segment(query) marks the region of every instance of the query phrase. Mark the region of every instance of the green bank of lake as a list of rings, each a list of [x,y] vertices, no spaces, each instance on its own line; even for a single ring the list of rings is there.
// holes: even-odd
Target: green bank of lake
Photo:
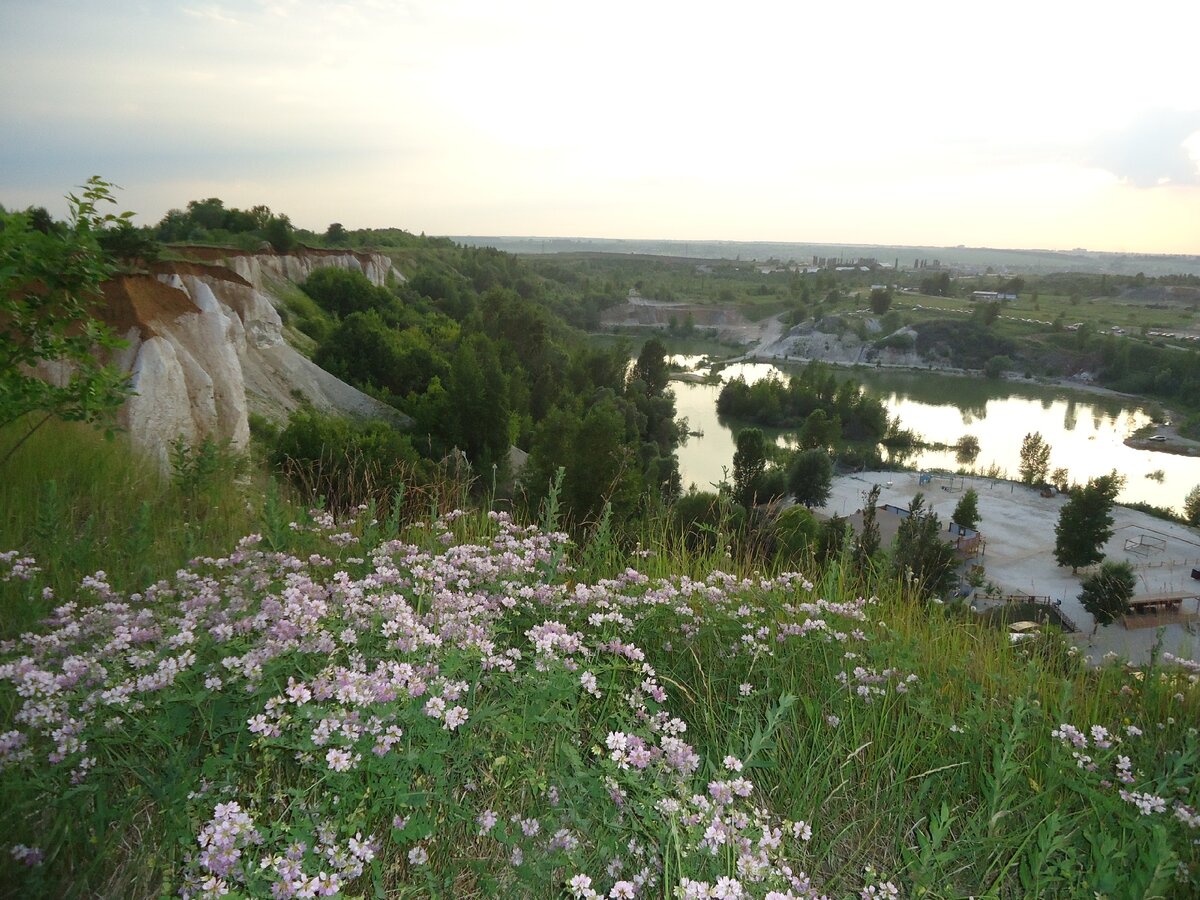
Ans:
[[[1144,502],[1181,511],[1184,495],[1200,481],[1200,458],[1130,448],[1122,442],[1151,420],[1147,407],[1153,405],[1128,398],[1075,391],[1066,387],[1034,385],[948,375],[864,368],[833,370],[860,383],[867,393],[884,401],[890,415],[898,417],[904,427],[916,431],[925,442],[952,445],[968,433],[979,440],[980,452],[971,464],[958,463],[954,450],[920,450],[905,460],[910,468],[982,473],[993,469],[1017,477],[1020,445],[1026,433],[1038,431],[1051,447],[1051,470],[1065,466],[1076,483],[1115,469],[1127,478],[1119,501]],[[673,382],[678,414],[687,418],[690,429],[697,432],[677,451],[684,485],[707,489],[732,472],[735,432],[746,424],[719,419],[715,406],[722,385]],[[742,375],[749,382],[768,377],[789,378],[789,367],[762,363],[743,363],[727,366],[719,372],[722,383]],[[670,359],[687,370],[708,373],[704,357],[675,356]],[[794,432],[782,431],[775,438],[780,446],[792,446]]]

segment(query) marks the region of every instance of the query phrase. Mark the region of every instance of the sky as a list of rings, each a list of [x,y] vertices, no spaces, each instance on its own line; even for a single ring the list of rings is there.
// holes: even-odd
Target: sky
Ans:
[[[1200,80],[1194,67],[1200,3],[1152,0],[1122,5],[1049,0],[1005,2],[731,2],[470,0],[260,0],[0,0],[0,202],[9,209],[41,204],[61,216],[64,195],[95,173],[120,185],[120,204],[148,224],[193,199],[219,196],[229,206],[267,205],[306,228],[400,227],[416,233],[979,246],[1200,254]]]

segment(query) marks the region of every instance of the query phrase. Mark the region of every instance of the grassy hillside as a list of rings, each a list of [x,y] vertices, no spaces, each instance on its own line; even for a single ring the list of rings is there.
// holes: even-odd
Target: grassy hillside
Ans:
[[[620,540],[604,522],[573,540],[556,530],[552,496],[539,527],[514,522],[504,511],[445,512],[377,521],[370,509],[346,521],[265,504],[261,487],[224,478],[191,494],[184,478],[165,486],[140,477],[116,444],[87,454],[65,433],[4,482],[6,550],[0,569],[6,623],[49,617],[0,647],[0,791],[4,801],[0,893],[6,896],[312,896],[757,896],[1194,896],[1200,884],[1195,793],[1200,705],[1197,672],[1166,658],[1136,672],[1118,662],[1090,671],[1053,635],[1019,645],[881,575],[856,576],[841,561],[788,574],[741,558],[723,525],[703,544],[683,542],[662,517],[640,521]],[[53,509],[39,486],[53,477],[64,499]]]

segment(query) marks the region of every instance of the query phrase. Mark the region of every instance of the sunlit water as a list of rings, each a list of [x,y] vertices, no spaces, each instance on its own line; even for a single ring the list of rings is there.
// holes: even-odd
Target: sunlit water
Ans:
[[[953,444],[966,433],[977,436],[982,451],[968,467],[980,472],[994,465],[1017,478],[1020,447],[1025,433],[1038,431],[1052,448],[1051,469],[1065,467],[1077,483],[1115,469],[1127,478],[1119,500],[1144,502],[1180,510],[1185,493],[1200,482],[1200,458],[1128,448],[1122,441],[1150,419],[1140,404],[1122,399],[1055,388],[938,375],[865,370],[834,372],[859,381],[867,392],[882,399],[891,415],[899,417],[904,427],[917,431],[926,441]],[[721,386],[672,382],[679,416],[687,417],[691,430],[703,432],[703,437],[692,436],[678,452],[683,483],[706,490],[732,472],[735,424],[718,419],[715,405]],[[786,379],[786,371],[771,365],[758,363],[730,366],[720,373],[725,381],[741,375],[751,382],[773,374]],[[953,451],[926,450],[907,460],[915,468],[961,469]],[[702,364],[701,357],[673,357],[676,362],[688,368]],[[790,445],[795,435],[784,431],[776,437],[780,446]],[[1146,477],[1161,472],[1161,479]]]

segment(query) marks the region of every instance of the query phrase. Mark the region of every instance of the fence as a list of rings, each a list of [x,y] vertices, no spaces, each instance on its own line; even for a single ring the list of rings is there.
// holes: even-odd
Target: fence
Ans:
[[[1061,602],[1048,596],[1037,596],[1022,594],[1012,594],[1002,597],[1003,602],[1007,604],[1012,602],[1029,603],[1046,607],[1061,624],[1064,631],[1071,632],[1076,632],[1080,630],[1078,626],[1061,608]]]

